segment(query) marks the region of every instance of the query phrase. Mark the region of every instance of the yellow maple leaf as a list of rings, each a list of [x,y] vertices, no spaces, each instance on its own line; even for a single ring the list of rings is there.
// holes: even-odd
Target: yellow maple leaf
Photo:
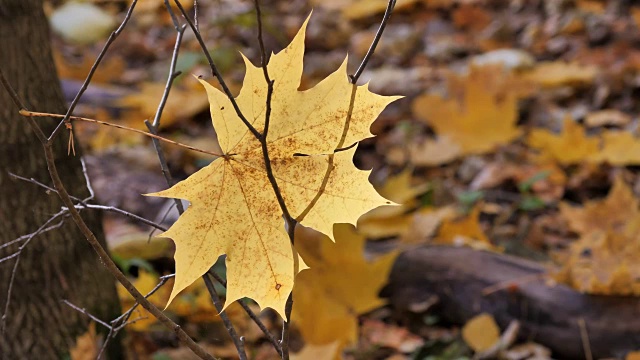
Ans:
[[[540,149],[544,157],[554,159],[562,164],[567,165],[579,163],[591,159],[592,155],[598,152],[599,142],[597,138],[588,137],[585,132],[584,128],[567,116],[563,122],[563,128],[561,134],[555,134],[548,130],[544,129],[533,129],[530,133],[528,139],[528,144],[534,148]]]
[[[296,227],[296,248],[310,268],[298,274],[294,291],[295,304],[292,319],[299,329],[306,343],[319,345],[332,343],[338,341],[342,346],[353,343],[357,340],[358,321],[357,316],[383,305],[384,301],[378,297],[378,293],[386,282],[397,252],[390,253],[369,262],[363,257],[365,238],[356,232],[351,224],[336,224],[334,228],[335,244],[326,236],[307,228]]]
[[[300,352],[291,354],[291,360],[331,360],[335,359],[340,345],[338,341],[334,341],[336,342],[320,345],[307,344]]]
[[[95,322],[90,322],[89,327],[85,333],[77,337],[75,345],[70,349],[70,356],[71,360],[91,360],[96,359],[100,349],[98,344],[99,338],[97,335],[95,327]]]
[[[163,236],[172,238],[176,244],[176,278],[170,301],[179,292],[207,271],[220,255],[226,254],[228,288],[226,305],[243,297],[252,297],[262,308],[271,307],[283,316],[285,303],[293,287],[295,273],[293,251],[283,226],[282,214],[266,172],[261,145],[238,117],[232,103],[222,92],[202,80],[208,95],[213,124],[218,136],[218,141],[225,155],[169,189],[152,195],[185,199],[191,202],[191,206]],[[304,218],[303,223],[326,234],[331,234],[333,223],[340,222],[355,223],[359,216],[370,209],[390,202],[381,197],[368,182],[369,171],[358,171],[351,161],[356,148],[335,152],[339,144],[350,145],[370,136],[369,126],[384,108],[399,97],[385,97],[371,93],[366,85],[356,87],[350,83],[346,73],[346,59],[338,70],[309,90],[299,92],[307,19],[289,47],[270,57],[268,71],[274,83],[271,105],[271,121],[266,142],[274,175],[289,211],[295,217],[299,217],[318,194],[322,195]],[[246,65],[246,76],[236,102],[248,122],[260,133],[264,130],[267,88],[262,70],[243,57]],[[329,165],[333,171],[323,185]]]
[[[602,132],[603,148],[598,152],[593,154],[592,159],[597,162],[606,162],[615,166],[640,165],[640,141],[629,132],[617,131],[608,131],[603,133]]]
[[[454,96],[450,99],[445,99],[439,95],[425,94],[417,97],[414,101],[412,107],[415,115],[429,124],[439,136],[446,136],[452,141],[460,146],[460,154],[479,154],[489,152],[499,145],[509,143],[520,135],[521,131],[516,127],[517,117],[517,106],[518,94],[489,84],[495,80],[485,81],[486,76],[483,72],[490,71],[498,78],[508,76],[493,70],[485,70],[473,68],[468,77],[451,82],[461,84],[462,99],[458,99]],[[505,80],[504,84],[510,83]]]
[[[571,230],[581,234],[585,234],[596,231],[601,231],[606,232],[612,230],[620,230],[640,214],[638,210],[639,202],[630,187],[619,177],[614,180],[613,185],[608,195],[605,199],[589,201],[585,203],[583,207],[574,207],[564,202],[559,204],[560,215],[567,221]]]
[[[500,251],[498,248],[491,244],[490,240],[485,234],[479,222],[480,207],[476,206],[469,215],[462,219],[455,220],[445,219],[440,228],[437,236],[434,242],[438,244],[451,244],[459,246],[464,245],[481,250],[487,250]]]
[[[637,259],[640,253],[640,238],[638,230],[640,226],[640,212],[638,208],[639,202],[628,185],[620,177],[616,179],[606,199],[587,202],[583,207],[572,207],[566,204],[560,204],[560,211],[572,230],[580,234],[580,238],[569,247],[566,257],[562,262],[562,268],[554,277],[559,281],[565,283],[581,291],[597,294],[640,295],[640,268],[637,264]]]

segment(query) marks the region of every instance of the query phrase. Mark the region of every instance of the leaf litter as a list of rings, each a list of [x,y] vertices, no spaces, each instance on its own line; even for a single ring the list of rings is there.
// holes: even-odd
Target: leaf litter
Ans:
[[[411,98],[391,104],[371,130],[378,138],[360,143],[354,159],[360,169],[374,168],[370,179],[384,187],[388,181],[399,198],[388,197],[401,206],[368,215],[357,222],[363,233],[379,240],[366,248],[384,247],[406,249],[435,241],[453,225],[467,222],[445,238],[484,238],[493,246],[504,246],[505,251],[556,262],[555,279],[586,293],[636,295],[637,210],[638,121],[630,90],[635,87],[630,80],[640,67],[640,52],[630,45],[638,36],[635,5],[611,17],[617,9],[595,2],[580,1],[567,7],[493,9],[480,4],[463,4],[446,1],[405,1],[394,15],[384,36],[416,39],[412,46],[387,48],[369,64],[372,76],[385,65],[398,69],[393,76],[404,76],[393,84]],[[167,63],[162,61],[173,47],[173,33],[160,31],[146,38],[123,34],[124,45],[108,67],[96,73],[99,80],[86,95],[100,105],[80,104],[80,111],[109,119],[134,123],[137,115],[120,117],[122,100],[131,94],[130,85],[163,83]],[[341,68],[345,49],[324,49],[322,37],[346,38],[368,27],[384,9],[375,5],[360,14],[351,10],[361,6],[355,1],[344,1],[327,11],[319,4],[313,17],[343,19],[347,25],[310,33],[305,45],[313,52],[292,85],[322,83],[328,69]],[[165,134],[180,136],[186,142],[213,143],[228,135],[213,134],[202,106],[180,108],[180,100],[174,111],[167,112]],[[220,9],[204,4],[200,10],[215,22],[229,24],[223,32],[210,25],[222,48],[236,49],[254,41],[246,33],[246,10],[235,4]],[[302,10],[293,16],[281,5],[276,5],[273,12],[289,16],[270,25],[283,31],[268,36],[270,48],[284,48],[306,15]],[[216,315],[189,318],[188,312],[205,305],[202,288],[188,287],[173,301],[180,306],[184,295],[188,301],[178,315],[190,323],[204,325]],[[62,45],[57,59],[65,80],[80,79],[91,61],[69,62],[77,46]],[[171,150],[171,164],[182,178],[207,164],[211,159],[193,157],[180,150]],[[330,342],[320,345],[328,359],[340,352],[349,358],[369,342],[358,339],[349,346]],[[93,143],[98,153],[117,146],[125,151],[141,139],[112,141],[123,134],[114,132]],[[132,24],[140,28],[171,26],[161,7],[154,5],[154,10],[145,11],[146,20]],[[301,154],[327,156],[335,149],[317,145],[314,141],[295,140]],[[550,355],[534,345],[522,344],[509,349],[522,358]],[[228,72],[232,90],[241,88],[244,69],[234,65]],[[381,319],[392,325],[397,321],[382,309],[359,316],[365,319]],[[205,73],[203,59],[194,59],[184,72]],[[368,36],[357,42],[333,42],[356,49],[366,48]],[[188,99],[194,87],[181,84],[176,99]],[[160,100],[151,94],[148,100],[139,99],[139,112]],[[261,167],[260,159],[239,156],[236,162]],[[153,267],[173,271],[156,261],[166,250],[149,257]],[[421,325],[448,342],[437,325]],[[519,205],[526,199],[538,206],[525,209]],[[245,47],[242,52],[255,59],[256,51]],[[240,149],[254,156],[249,141]],[[265,84],[260,72],[255,73],[256,85]],[[405,170],[401,183],[390,180]],[[401,355],[399,351],[387,347],[385,354]],[[332,236],[333,226],[325,225],[323,232]],[[288,154],[269,144],[275,155]],[[443,354],[426,343],[421,348]],[[450,354],[465,346],[450,345]],[[353,153],[344,154],[350,167]],[[89,48],[81,59],[92,59]],[[103,101],[114,93],[118,101]],[[142,334],[153,326],[136,328]],[[118,8],[106,6],[107,12],[115,13]],[[156,63],[162,71],[150,71]],[[241,64],[239,58],[225,63]],[[256,69],[245,59],[249,71]],[[473,59],[485,53],[483,61]],[[298,191],[292,183],[290,193]],[[100,130],[85,135],[94,137]],[[424,107],[425,98],[432,107]],[[547,171],[544,178],[535,175]],[[235,295],[226,297],[229,304]]]

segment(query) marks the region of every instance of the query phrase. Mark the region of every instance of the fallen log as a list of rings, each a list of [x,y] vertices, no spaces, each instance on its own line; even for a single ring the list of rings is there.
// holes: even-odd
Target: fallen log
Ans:
[[[541,264],[516,257],[471,249],[441,246],[424,246],[403,253],[396,262],[392,270],[388,286],[384,289],[382,295],[388,297],[392,306],[401,311],[411,311],[416,305],[437,297],[438,301],[433,310],[445,320],[457,324],[462,324],[472,317],[483,312],[491,313],[503,330],[513,320],[519,321],[521,326],[519,337],[539,343],[554,351],[554,357],[566,359],[585,359],[585,336],[581,334],[581,327],[587,330],[589,345],[594,358],[614,357],[623,358],[627,352],[640,349],[640,297],[600,296],[584,294],[563,285],[549,285],[544,280],[545,269]]]

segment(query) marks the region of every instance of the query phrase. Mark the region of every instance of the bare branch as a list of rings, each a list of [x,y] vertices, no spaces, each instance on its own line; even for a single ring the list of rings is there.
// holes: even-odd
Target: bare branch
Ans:
[[[202,49],[211,69],[212,73],[216,78],[221,86],[224,92],[230,101],[237,115],[253,135],[256,139],[260,140],[262,138],[262,134],[248,121],[241,111],[233,95],[230,91],[228,87],[211,56],[211,55],[198,29],[188,15],[179,0],[174,0],[180,11],[192,30],[198,42]]]
[[[98,55],[87,76],[81,87],[69,106],[67,112],[63,117],[63,119],[52,133],[47,140],[46,145],[52,145],[53,141],[62,128],[64,123],[68,122],[72,114],[92,79],[94,74],[110,46],[124,29],[127,24],[138,1],[139,0],[133,0],[122,22],[116,30],[112,32]]]
[[[211,155],[222,157],[226,156],[224,155],[200,149],[184,144],[153,134],[140,130],[121,125],[111,123],[94,119],[75,116],[70,116],[68,119],[95,123],[120,129],[138,133],[156,139],[178,146],[194,151]],[[24,110],[20,110],[20,114],[30,119],[34,117],[45,117],[64,118],[66,115],[38,112],[22,109]]]
[[[261,330],[267,338],[272,344],[280,356],[282,356],[282,349],[281,345],[278,341],[268,329],[262,321],[252,309],[243,301],[239,300],[238,302],[248,315],[256,324]],[[224,287],[227,285],[225,280],[221,277],[212,269],[210,269],[207,274],[211,275],[212,277]]]
[[[203,277],[206,286],[209,292],[213,302],[224,324],[226,329],[232,340],[237,350],[240,360],[247,360],[247,356],[244,347],[244,338],[238,335],[226,312],[223,310],[223,306],[220,298],[210,277],[206,273]]]
[[[355,75],[350,75],[351,83],[356,84],[359,78],[366,67],[378,44],[383,33],[387,23],[396,4],[396,0],[389,0],[389,1],[378,30],[362,62],[356,71]]]
[[[77,306],[65,299],[61,300],[61,301],[73,309],[85,315],[97,323],[109,329],[112,329],[112,326],[95,316],[90,313],[85,309]]]
[[[2,316],[0,319],[0,335],[3,337],[6,329],[6,322],[9,311],[13,286],[15,279],[22,252],[31,241],[33,239],[47,229],[51,223],[61,216],[65,215],[65,211],[60,211],[52,216],[33,233],[29,234],[25,242],[21,245],[16,253],[0,261],[1,262],[10,258],[16,258],[12,271],[8,287],[4,311]],[[60,226],[62,225],[63,221],[61,221]]]

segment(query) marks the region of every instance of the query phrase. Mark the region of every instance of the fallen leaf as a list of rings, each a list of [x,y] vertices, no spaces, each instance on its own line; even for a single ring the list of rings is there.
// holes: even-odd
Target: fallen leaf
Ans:
[[[519,136],[521,132],[516,126],[517,118],[517,97],[515,91],[510,91],[497,85],[489,85],[493,82],[504,84],[510,83],[506,79],[509,75],[501,68],[492,67],[490,71],[480,68],[473,68],[468,77],[452,78],[458,82],[462,82],[461,88],[462,92],[460,100],[454,96],[458,85],[452,85],[453,91],[451,98],[446,99],[441,96],[432,94],[425,94],[417,97],[412,104],[412,108],[415,115],[432,127],[438,136],[445,136],[461,148],[460,155],[481,154],[494,150],[497,146],[509,143]],[[490,72],[496,78],[486,82],[486,72]],[[500,77],[505,78],[501,82]]]
[[[564,86],[576,86],[591,83],[595,78],[598,73],[597,67],[581,65],[575,62],[568,63],[560,61],[554,62],[539,62],[530,72],[525,75],[525,78],[544,87],[549,88]]]
[[[99,352],[98,341],[95,326],[95,322],[92,321],[89,325],[87,331],[83,334],[77,337],[74,346],[70,350],[70,354],[71,360],[95,360]]]
[[[544,157],[555,160],[564,165],[569,165],[591,160],[591,157],[598,152],[599,139],[587,136],[583,127],[569,117],[565,117],[563,123],[563,128],[561,134],[555,134],[548,130],[544,129],[533,129],[530,133],[527,142],[533,148],[539,149]]]
[[[422,142],[414,142],[409,145],[409,153],[411,165],[419,166],[436,166],[448,163],[458,158],[462,152],[461,145],[451,140],[448,136],[444,135],[432,140],[433,139],[428,139]]]
[[[456,27],[463,28],[473,31],[480,31],[486,27],[492,20],[491,15],[481,6],[470,4],[462,4],[453,10],[452,15],[453,22]]]
[[[363,257],[365,238],[356,232],[354,226],[347,224],[336,224],[334,228],[335,244],[327,237],[311,229],[298,226],[296,230],[296,248],[305,262],[310,268],[299,273],[297,277],[293,293],[295,301],[292,318],[306,343],[319,345],[337,342],[343,346],[357,342],[358,316],[383,305],[385,301],[378,297],[378,293],[386,281],[397,252],[393,252],[379,257],[374,261],[369,262]]]
[[[409,211],[417,206],[416,196],[425,193],[429,187],[428,183],[424,183],[413,184],[412,169],[408,168],[396,175],[391,176],[385,181],[383,185],[376,188],[380,195],[402,206],[382,206],[374,209],[366,213],[359,218],[357,223],[359,232],[368,237],[373,239],[394,236],[403,234],[408,228],[408,226],[411,221]]]
[[[427,208],[422,209],[410,215],[410,222],[407,226],[405,231],[401,235],[401,241],[408,244],[425,243],[431,240],[436,234],[438,229],[444,220],[452,220],[455,216],[455,211],[453,207],[448,206],[439,209]]]
[[[579,291],[592,294],[609,295],[636,296],[640,295],[640,266],[638,266],[637,259],[640,253],[640,240],[636,231],[632,234],[628,232],[622,233],[596,231],[584,235],[577,241],[571,244],[568,257],[563,261],[561,270],[554,276],[555,280],[566,284]]]
[[[291,360],[334,360],[336,357],[340,343],[337,341],[330,343],[321,345],[307,344],[300,352],[294,353],[290,355]]]
[[[625,360],[640,360],[640,351],[634,351],[627,353],[625,357]],[[640,14],[639,15],[640,17]]]
[[[608,131],[601,134],[603,142],[603,146],[601,150],[592,154],[591,159],[596,162],[604,162],[616,166],[640,165],[640,140],[633,135],[632,133],[623,131]]]
[[[615,181],[606,199],[589,201],[582,207],[572,207],[566,204],[560,204],[560,212],[572,230],[580,234],[580,238],[571,244],[562,263],[562,268],[555,276],[556,280],[567,284],[583,292],[611,295],[640,295],[640,266],[636,263],[640,252],[640,212],[638,208],[639,202],[628,185],[618,176]]]
[[[631,120],[630,116],[616,109],[605,109],[607,110],[602,110],[588,113],[584,120],[586,127],[597,127],[609,125],[618,126],[623,126],[628,124]]]
[[[72,62],[65,58],[63,54],[59,50],[53,49],[53,54],[54,60],[58,74],[61,79],[66,79],[84,81],[95,62],[95,57],[90,56],[83,54],[82,58],[76,62]],[[114,80],[114,74],[121,74],[125,69],[125,62],[122,57],[115,55],[110,56],[106,55],[92,78],[92,84],[107,83]]]
[[[191,202],[191,206],[163,236],[172,238],[176,244],[176,278],[170,301],[182,290],[206,272],[221,254],[226,254],[228,283],[226,305],[243,297],[250,297],[263,308],[271,307],[284,317],[285,303],[291,291],[296,273],[292,248],[283,226],[282,213],[267,176],[261,145],[239,119],[230,101],[222,92],[201,80],[208,94],[213,123],[224,155],[170,189],[149,195],[185,199]],[[273,173],[288,209],[293,217],[299,217],[317,195],[322,194],[301,223],[330,235],[335,222],[355,223],[360,215],[375,207],[391,203],[379,195],[368,181],[369,171],[359,171],[351,162],[356,147],[334,153],[340,143],[349,145],[371,136],[369,127],[381,111],[399,97],[384,97],[369,92],[366,85],[356,87],[350,83],[346,73],[347,62],[312,89],[299,91],[307,20],[289,46],[271,57],[268,66],[270,76],[274,83],[267,147]],[[247,71],[242,89],[236,100],[239,108],[258,132],[263,132],[267,87],[262,70],[244,58]],[[323,189],[323,181],[329,165],[332,170]],[[352,91],[354,99],[350,120],[348,117]]]
[[[162,83],[148,83],[146,82],[141,84],[139,90],[123,98],[118,100],[117,105],[122,109],[124,114],[118,119],[122,122],[126,122],[129,126],[140,129],[147,130],[143,120],[147,119],[152,123],[165,88],[166,84]],[[179,86],[173,86],[163,110],[160,125],[166,127],[176,123],[177,121],[187,119],[206,109],[209,102],[205,92],[199,84],[192,83],[191,80],[186,80],[187,85]]]
[[[583,235],[597,231],[606,232],[612,230],[620,231],[632,220],[640,215],[638,210],[639,202],[630,187],[619,177],[614,180],[612,188],[606,198],[597,200],[588,201],[581,207],[574,207],[565,202],[559,204],[560,215],[566,220],[571,230]]]
[[[106,37],[117,25],[113,16],[94,4],[75,1],[69,1],[56,9],[51,15],[49,20],[53,31],[59,34],[66,40],[75,43],[85,45],[94,43]]]
[[[344,17],[350,20],[355,20],[364,18],[384,12],[388,5],[388,0],[353,0],[351,1],[344,1],[345,5],[342,9],[342,13]],[[399,11],[410,7],[419,2],[419,0],[398,0],[394,8],[394,11]]]
[[[462,329],[462,336],[466,344],[476,352],[481,352],[489,349],[500,340],[500,330],[492,315],[487,313],[483,313],[474,317],[465,323]]]
[[[449,244],[459,246],[469,246],[477,249],[486,250],[499,250],[493,246],[488,238],[485,234],[479,222],[480,207],[476,206],[467,217],[457,220],[445,220],[440,227],[438,234],[433,243],[442,244]]]
[[[407,328],[385,323],[377,320],[367,320],[362,325],[362,336],[370,343],[377,346],[389,348],[405,354],[411,354],[424,344],[424,341],[421,337],[411,333]]]
[[[136,320],[127,326],[130,330],[139,331],[144,331],[157,322],[157,319],[141,306],[138,306],[131,316],[131,320]],[[155,288],[159,281],[159,277],[143,269],[139,269],[139,277],[132,282],[138,291],[145,295]],[[169,284],[166,284],[155,293],[148,298],[150,302],[157,306],[162,306],[165,304],[169,294],[168,289]],[[133,298],[123,286],[118,285],[117,289],[122,308],[127,309],[133,306],[136,302]]]

